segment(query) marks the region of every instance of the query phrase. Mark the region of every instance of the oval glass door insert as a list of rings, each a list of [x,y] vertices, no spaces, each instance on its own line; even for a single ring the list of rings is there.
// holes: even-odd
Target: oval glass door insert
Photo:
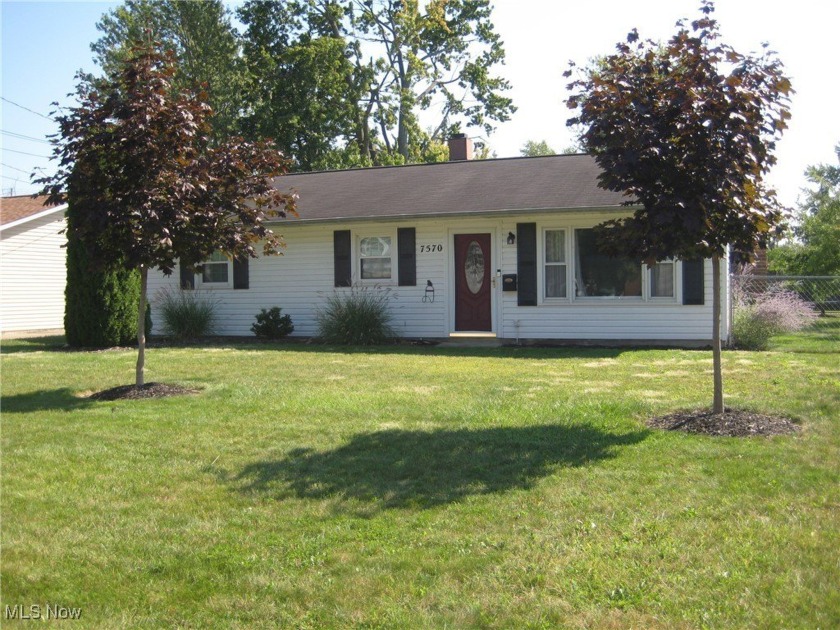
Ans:
[[[468,246],[465,259],[464,268],[467,286],[473,294],[477,294],[481,289],[483,284],[485,272],[485,264],[484,255],[481,247],[477,241],[471,241]]]

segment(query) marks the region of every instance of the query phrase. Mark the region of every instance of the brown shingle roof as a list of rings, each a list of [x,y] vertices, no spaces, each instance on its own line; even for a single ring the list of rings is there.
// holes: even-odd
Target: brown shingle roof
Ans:
[[[282,189],[295,188],[300,196],[298,210],[303,221],[375,218],[388,218],[477,214],[540,210],[599,208],[618,207],[624,200],[621,194],[598,188],[597,179],[600,170],[590,155],[558,155],[551,156],[496,159],[292,174],[278,179],[277,186]],[[17,196],[2,198],[0,203],[0,226],[44,211],[46,197]]]
[[[295,188],[300,196],[298,210],[302,221],[321,220],[412,217],[507,212],[520,212],[528,210],[602,208],[617,207],[625,200],[621,195],[598,187],[597,178],[600,171],[593,158],[587,155],[560,155],[554,156],[484,160],[292,174],[278,179],[276,184],[279,189]]]
[[[56,205],[44,206],[47,196],[41,196],[33,197],[29,195],[20,195],[0,198],[0,226],[40,213]]]

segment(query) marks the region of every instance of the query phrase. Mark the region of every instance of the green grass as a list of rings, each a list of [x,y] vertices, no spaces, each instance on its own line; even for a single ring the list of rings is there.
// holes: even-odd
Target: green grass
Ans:
[[[828,311],[804,332],[775,336],[770,340],[770,349],[791,352],[818,353],[827,353],[840,354],[840,311]]]
[[[804,426],[800,436],[746,439],[713,438],[647,430],[645,417],[710,403],[711,355],[705,351],[564,349],[457,350],[399,347],[364,350],[294,345],[223,345],[205,348],[154,348],[147,354],[148,379],[202,388],[201,395],[140,401],[90,402],[83,394],[133,381],[134,352],[55,352],[56,339],[4,342],[2,362],[2,603],[82,607],[83,627],[510,628],[827,628],[840,626],[840,390],[837,353],[725,352],[727,404],[792,416]]]

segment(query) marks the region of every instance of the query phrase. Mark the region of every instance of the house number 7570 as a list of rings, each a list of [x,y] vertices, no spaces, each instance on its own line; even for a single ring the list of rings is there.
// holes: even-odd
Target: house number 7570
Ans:
[[[423,253],[442,252],[443,248],[443,244],[430,244],[432,245],[425,244],[421,244],[420,250],[422,254]]]

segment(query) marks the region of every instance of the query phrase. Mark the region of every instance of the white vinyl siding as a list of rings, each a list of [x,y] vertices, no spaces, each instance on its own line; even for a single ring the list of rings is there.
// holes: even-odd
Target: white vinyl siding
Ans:
[[[493,300],[494,333],[504,339],[703,341],[711,339],[711,262],[705,265],[705,305],[682,306],[680,263],[674,264],[674,297],[626,300],[575,300],[571,278],[567,282],[567,298],[545,299],[545,230],[565,230],[566,278],[573,276],[573,230],[592,226],[604,220],[618,216],[615,212],[583,211],[556,211],[512,216],[456,217],[409,219],[398,221],[364,221],[309,223],[292,221],[276,223],[275,231],[283,235],[287,245],[283,255],[250,260],[250,290],[216,289],[213,296],[219,300],[220,335],[252,336],[250,327],[260,309],[278,306],[291,317],[295,326],[294,336],[314,336],[317,332],[315,313],[330,294],[352,290],[334,287],[333,231],[340,230],[352,231],[353,280],[359,281],[359,239],[365,236],[392,235],[392,282],[386,286],[391,293],[392,325],[400,336],[414,338],[446,338],[454,329],[452,270],[452,238],[455,233],[492,233],[492,252]],[[506,238],[519,222],[535,222],[538,227],[539,258],[538,284],[541,301],[537,306],[517,306],[517,292],[503,292],[498,274],[517,274],[517,244],[507,244]],[[416,228],[416,252],[417,286],[408,287],[396,286],[397,269],[396,232],[399,227]],[[177,287],[178,277],[152,273],[149,285],[153,318],[156,318],[155,293],[165,286]],[[426,290],[428,280],[434,287],[434,301],[429,300]],[[645,285],[651,284],[647,268],[642,266]],[[156,319],[155,330],[161,330]]]
[[[510,231],[516,232],[516,223],[537,223],[540,269],[537,280],[541,302],[536,306],[517,306],[517,292],[501,292],[499,337],[507,339],[536,339],[580,341],[595,341],[708,342],[712,335],[712,277],[711,260],[704,263],[704,305],[682,305],[682,265],[678,262],[666,261],[661,269],[664,273],[671,266],[674,296],[660,297],[653,294],[647,266],[641,264],[644,298],[622,299],[575,299],[573,295],[565,299],[549,299],[545,297],[545,231],[562,229],[571,230],[591,227],[605,220],[619,216],[615,213],[593,211],[575,212],[570,211],[509,217],[499,223],[499,229],[505,235]],[[504,274],[517,272],[517,245],[498,244],[501,248],[501,269]],[[722,338],[728,335],[728,277],[724,260],[721,275],[723,300],[722,305]],[[574,242],[566,253],[569,275],[574,276]],[[570,234],[566,242],[575,240]]]
[[[62,210],[2,230],[0,234],[0,328],[2,332],[63,329],[66,276],[66,236],[61,233],[66,224]]]
[[[290,315],[295,326],[294,336],[314,336],[317,331],[315,312],[333,292],[345,293],[351,288],[334,288],[333,231],[349,229],[353,232],[353,279],[358,280],[358,239],[361,234],[392,235],[396,244],[396,227],[417,227],[417,286],[396,286],[396,252],[393,256],[392,282],[371,282],[387,286],[392,298],[392,326],[403,337],[439,338],[446,335],[446,291],[442,278],[445,272],[445,231],[441,225],[413,223],[389,224],[372,232],[368,227],[355,224],[307,224],[290,222],[275,224],[275,231],[283,235],[287,245],[282,255],[251,259],[249,266],[249,290],[215,289],[212,297],[218,301],[219,335],[253,336],[250,327],[260,309],[278,306]],[[150,273],[149,287],[155,331],[161,329],[156,313],[155,296],[164,287],[178,288],[177,272],[168,277],[158,273]],[[419,254],[420,243],[439,243],[444,251],[431,255]],[[423,302],[427,280],[431,280],[435,289],[435,300]]]

